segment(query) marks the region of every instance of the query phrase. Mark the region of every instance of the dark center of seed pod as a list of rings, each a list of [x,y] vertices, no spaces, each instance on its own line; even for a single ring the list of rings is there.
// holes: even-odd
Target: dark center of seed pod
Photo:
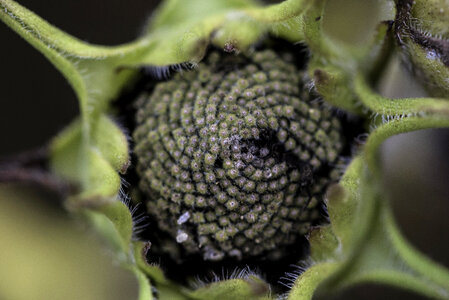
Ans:
[[[341,127],[337,118],[315,101],[310,101],[302,86],[303,75],[286,56],[281,58],[272,51],[261,51],[247,57],[211,53],[195,71],[178,73],[169,81],[157,84],[151,94],[143,95],[137,103],[137,127],[134,134],[140,179],[140,189],[147,198],[148,211],[161,230],[169,234],[187,254],[202,254],[205,260],[220,260],[227,257],[243,258],[264,255],[281,254],[282,248],[293,243],[309,229],[320,217],[320,206],[326,186],[336,178],[330,166],[336,163],[342,147]]]

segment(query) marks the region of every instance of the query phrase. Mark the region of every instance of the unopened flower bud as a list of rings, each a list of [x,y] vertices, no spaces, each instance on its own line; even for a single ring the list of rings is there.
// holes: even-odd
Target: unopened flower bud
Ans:
[[[152,92],[138,100],[137,127],[133,135],[136,143],[135,153],[138,158],[138,172],[140,176],[140,189],[147,199],[148,212],[157,223],[159,228],[177,241],[186,254],[200,254],[207,260],[220,260],[226,257],[246,258],[271,253],[295,242],[320,218],[320,205],[327,185],[336,179],[329,176],[343,146],[340,122],[331,112],[315,101],[301,98],[303,75],[291,61],[284,60],[274,52],[265,50],[246,57],[213,52],[193,71],[176,74],[171,80],[157,84]]]

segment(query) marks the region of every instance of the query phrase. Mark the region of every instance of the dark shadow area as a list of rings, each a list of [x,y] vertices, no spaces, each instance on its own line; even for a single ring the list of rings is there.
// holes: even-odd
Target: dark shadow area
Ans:
[[[449,241],[448,237],[449,223],[449,160],[447,156],[449,148],[449,129],[435,129],[433,130],[424,130],[396,136],[386,141],[383,150],[387,154],[383,158],[383,163],[385,170],[384,183],[393,208],[395,219],[400,229],[411,244],[437,262],[449,267]]]

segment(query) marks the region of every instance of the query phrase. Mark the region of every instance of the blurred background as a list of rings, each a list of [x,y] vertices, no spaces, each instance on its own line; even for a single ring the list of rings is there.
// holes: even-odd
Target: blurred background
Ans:
[[[133,275],[112,264],[105,247],[78,222],[66,214],[57,196],[39,188],[0,183],[0,299],[11,300],[34,299],[134,299],[137,292]],[[449,130],[426,130],[397,136],[388,140],[383,147],[382,162],[386,171],[385,176],[386,196],[391,199],[396,219],[405,235],[417,248],[445,266],[449,267],[449,175]],[[0,158],[11,155],[43,145],[69,123],[78,113],[77,101],[74,94],[66,81],[44,57],[0,22],[0,88],[2,92],[0,115]],[[137,37],[158,1],[136,0],[129,2],[118,0],[39,1],[19,0],[18,2],[65,31],[83,40],[98,44],[113,45],[130,41]],[[378,21],[394,18],[387,13],[392,7],[383,6],[381,0],[332,0],[329,5],[324,25],[328,34],[345,43],[364,43]],[[391,97],[426,96],[425,92],[395,57],[378,88],[383,95]],[[418,296],[386,286],[363,285],[349,289],[333,299],[424,299]]]

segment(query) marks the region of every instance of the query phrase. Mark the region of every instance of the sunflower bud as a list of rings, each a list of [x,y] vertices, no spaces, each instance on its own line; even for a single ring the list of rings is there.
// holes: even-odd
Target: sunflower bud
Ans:
[[[277,253],[306,233],[311,225],[319,221],[323,194],[328,184],[336,179],[336,172],[332,167],[336,162],[343,147],[340,121],[329,110],[310,100],[303,86],[304,76],[287,56],[282,58],[272,51],[266,50],[245,57],[213,52],[193,71],[176,74],[171,80],[157,84],[152,92],[141,97],[137,103],[137,125],[134,135],[136,144],[135,151],[138,161],[137,170],[140,177],[140,189],[147,198],[148,211],[161,230],[169,235],[179,245],[186,255],[201,254],[205,260],[218,260],[231,257],[239,259]]]

